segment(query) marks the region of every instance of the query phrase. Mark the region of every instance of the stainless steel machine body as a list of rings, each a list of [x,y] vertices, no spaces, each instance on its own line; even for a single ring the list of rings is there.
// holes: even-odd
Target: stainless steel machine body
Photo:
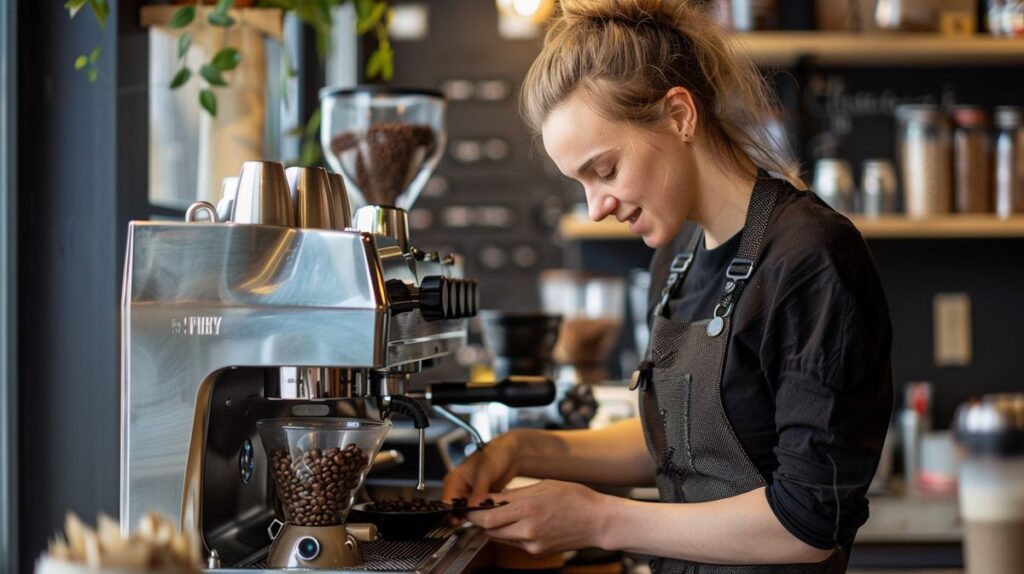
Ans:
[[[258,419],[280,416],[383,416],[388,400],[406,392],[402,381],[425,361],[448,354],[466,343],[465,318],[426,320],[419,306],[421,284],[458,278],[462,271],[451,263],[404,253],[392,239],[355,231],[318,230],[250,224],[134,222],[130,224],[122,304],[122,387],[121,524],[125,530],[149,510],[181,517],[182,525],[199,531],[207,554],[215,550],[223,568],[255,564],[271,541],[266,529],[275,516],[273,494],[255,424]],[[282,388],[281,366],[314,367],[326,375],[318,397]],[[478,532],[466,528],[451,536],[470,539],[441,544],[450,551],[479,550]]]

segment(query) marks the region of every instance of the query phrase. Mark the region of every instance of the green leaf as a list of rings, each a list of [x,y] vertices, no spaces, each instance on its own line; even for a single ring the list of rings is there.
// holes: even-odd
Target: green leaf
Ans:
[[[319,132],[321,117],[321,112],[319,106],[313,110],[305,127],[304,135],[308,138],[315,139]]]
[[[70,18],[74,18],[77,14],[82,8],[86,4],[87,0],[67,0],[64,5],[65,9],[69,10]]]
[[[101,47],[98,46],[92,50],[88,58],[89,62],[95,64],[99,57],[101,52]]]
[[[306,140],[302,146],[300,156],[300,165],[309,166],[314,165],[319,162],[321,155],[321,147],[316,140]]]
[[[235,19],[228,15],[229,14],[213,11],[208,17],[208,22],[212,25],[220,27],[229,27],[235,25]]]
[[[259,7],[276,8],[286,10],[294,10],[297,5],[297,0],[261,0],[258,4]]]
[[[377,0],[354,0],[357,17],[357,21],[365,20],[369,15],[373,8]]]
[[[217,112],[217,102],[215,94],[209,89],[204,88],[200,91],[199,96],[200,105],[212,116],[216,118]]]
[[[378,77],[382,72],[384,64],[384,53],[379,49],[378,49],[372,53],[367,62],[365,73],[366,73],[367,79],[372,79]]]
[[[95,83],[98,78],[98,68],[92,68],[87,71],[88,76],[87,76],[90,83]]]
[[[361,35],[373,30],[376,25],[380,22],[387,11],[388,5],[384,2],[378,2],[371,10],[367,18],[357,20],[357,33]]]
[[[212,86],[222,87],[227,85],[222,76],[220,70],[211,65],[207,64],[200,69],[200,75]]]
[[[305,128],[302,126],[297,126],[287,131],[284,135],[287,137],[298,137],[303,136],[305,132]]]
[[[105,29],[105,27],[109,14],[109,6],[107,0],[87,0],[93,11],[101,30]]]
[[[331,0],[316,0],[315,4],[318,14],[318,21],[322,23],[323,27],[330,29],[333,24],[331,12],[332,3]]]
[[[188,5],[178,9],[172,16],[169,25],[171,28],[180,29],[190,24],[195,19],[196,10],[194,5]]]
[[[79,55],[81,56],[77,57],[74,64],[75,70],[81,70],[86,66],[88,62],[88,58],[84,55]]]
[[[192,40],[192,36],[190,32],[185,32],[179,37],[177,51],[179,59],[184,58],[191,44]]]
[[[295,15],[302,21],[315,28],[319,25],[318,10],[316,4],[316,0],[298,0],[295,10]]]
[[[316,37],[318,55],[322,63],[325,59],[330,46],[330,33],[319,30],[317,30]]]
[[[229,9],[234,5],[234,0],[218,0],[215,10],[217,12],[226,14]]]
[[[180,87],[186,83],[190,79],[192,72],[188,67],[182,67],[175,75],[171,82],[170,87],[172,90]]]
[[[242,58],[242,54],[236,49],[232,47],[226,47],[217,52],[211,61],[211,65],[220,71],[228,71],[234,69],[240,62]]]

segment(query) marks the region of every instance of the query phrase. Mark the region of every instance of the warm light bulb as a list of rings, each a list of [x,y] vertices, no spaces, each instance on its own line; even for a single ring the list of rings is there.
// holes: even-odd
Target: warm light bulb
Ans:
[[[539,9],[541,4],[541,0],[513,0],[512,5],[516,13],[522,17],[531,18],[535,16]]]
[[[536,23],[540,23],[550,15],[554,7],[554,0],[495,0],[500,14]]]

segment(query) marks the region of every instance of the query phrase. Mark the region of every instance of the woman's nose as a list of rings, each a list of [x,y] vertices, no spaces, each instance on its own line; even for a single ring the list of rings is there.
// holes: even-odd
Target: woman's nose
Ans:
[[[588,208],[590,217],[594,221],[599,221],[616,211],[618,204],[617,200],[613,197],[609,195],[597,195],[596,197],[590,198],[588,193]]]

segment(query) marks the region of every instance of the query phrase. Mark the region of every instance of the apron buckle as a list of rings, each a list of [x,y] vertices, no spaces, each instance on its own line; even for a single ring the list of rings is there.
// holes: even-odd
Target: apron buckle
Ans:
[[[633,374],[629,387],[630,392],[639,389],[642,391],[646,391],[653,377],[653,368],[654,366],[652,362],[646,360],[641,362],[637,369]]]

